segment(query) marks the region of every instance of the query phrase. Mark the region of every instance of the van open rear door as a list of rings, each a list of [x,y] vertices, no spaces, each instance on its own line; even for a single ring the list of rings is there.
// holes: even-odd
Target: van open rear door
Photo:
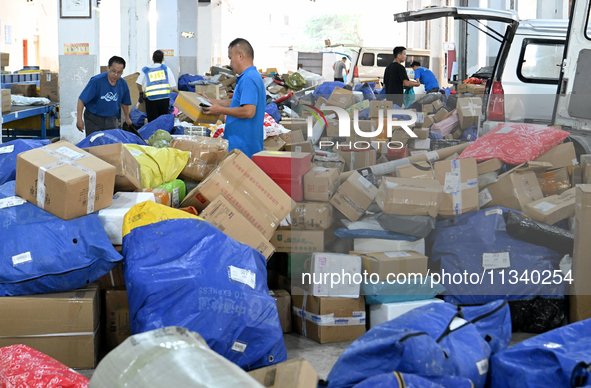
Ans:
[[[591,73],[590,69],[591,61],[591,24],[589,26],[590,0],[572,0],[571,15],[562,65],[558,91],[553,116],[553,123],[574,129],[591,129]]]

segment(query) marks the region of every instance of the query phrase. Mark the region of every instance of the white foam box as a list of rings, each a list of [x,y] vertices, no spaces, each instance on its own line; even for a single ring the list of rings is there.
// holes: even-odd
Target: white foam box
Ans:
[[[355,274],[361,275],[362,267],[361,256],[353,255],[330,253],[313,253],[311,256],[311,269],[312,281],[310,286],[312,295],[318,297],[351,298],[359,298],[360,292],[360,281],[356,283],[353,279]],[[338,274],[341,278],[339,283],[331,285],[331,278],[332,274]],[[326,283],[324,274],[328,274]],[[334,282],[336,283],[338,279],[334,276]],[[346,279],[343,279],[344,272]],[[351,281],[348,279],[350,274]],[[360,276],[357,276],[358,281]]]
[[[143,192],[119,192],[114,195],[112,205],[99,211],[98,215],[110,240],[113,245],[122,245],[122,234],[123,222],[125,215],[134,205],[147,201],[151,201],[155,202],[155,197],[153,193]]]
[[[402,240],[369,239],[368,239],[354,239],[354,252],[365,253],[392,252],[411,250],[409,251],[415,251],[424,255],[425,253],[425,240],[421,239],[414,242],[410,241]]]
[[[443,300],[435,298],[413,301],[382,304],[370,305],[370,328],[399,317],[404,314],[416,308],[433,303],[443,303]]]

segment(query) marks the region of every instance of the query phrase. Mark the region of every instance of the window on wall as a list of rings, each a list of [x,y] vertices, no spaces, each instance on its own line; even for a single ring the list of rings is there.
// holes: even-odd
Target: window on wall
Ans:
[[[560,74],[560,64],[562,60],[565,46],[565,41],[533,39],[525,39],[523,43],[517,72],[520,79],[524,82],[540,82],[553,84],[557,84]]]
[[[374,54],[372,53],[364,53],[362,57],[361,65],[364,66],[373,66],[374,64]]]

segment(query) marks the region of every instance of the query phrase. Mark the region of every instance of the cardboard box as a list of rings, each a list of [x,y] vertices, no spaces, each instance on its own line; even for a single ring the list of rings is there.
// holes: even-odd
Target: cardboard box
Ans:
[[[575,231],[574,250],[571,277],[574,281],[571,287],[570,306],[570,321],[573,322],[591,318],[591,283],[589,280],[591,273],[591,240],[589,237],[591,234],[591,185],[582,184],[576,187],[575,221],[576,219]]]
[[[328,202],[339,186],[339,177],[340,173],[338,169],[334,168],[330,168],[316,167],[304,175],[304,197],[306,201],[311,201]]]
[[[122,245],[124,219],[126,214],[136,205],[143,202],[150,201],[155,202],[155,198],[153,193],[137,192],[117,192],[114,196],[112,205],[98,212],[98,216],[107,235],[110,241],[113,245]]]
[[[575,216],[575,205],[576,189],[572,188],[559,195],[554,195],[526,204],[524,209],[523,214],[538,221],[552,225],[560,221]]]
[[[339,124],[338,120],[334,119],[328,119],[327,122],[326,133],[327,137],[331,138],[335,137],[339,137]]]
[[[376,197],[376,202],[385,214],[410,215],[428,215],[435,218],[439,212],[443,197],[441,184],[437,180],[425,179],[410,179],[389,177],[385,176],[383,179]]]
[[[307,129],[307,121],[306,119],[298,118],[293,118],[289,117],[291,118],[283,118],[280,123],[283,126],[287,129],[291,131],[301,130],[305,132]],[[304,140],[302,136],[302,141]]]
[[[210,115],[204,114],[202,108],[199,104],[202,103],[196,98],[200,96],[196,93],[188,92],[184,91],[180,91],[175,101],[174,106],[178,108],[179,110],[185,114],[192,120],[196,123],[217,123],[219,116],[215,115]]]
[[[582,169],[581,174],[582,172],[581,177],[582,183],[586,184],[591,183],[591,155],[581,155],[580,158],[580,164]]]
[[[435,118],[433,114],[432,114],[425,116],[424,122],[422,126],[424,128],[429,128],[434,124],[436,123]]]
[[[466,92],[476,95],[483,95],[485,91],[486,86],[482,84],[468,84],[468,89]]]
[[[398,178],[417,179],[435,179],[433,169],[431,164],[427,162],[420,162],[416,163],[412,163],[407,165],[402,166],[398,166],[396,170]]]
[[[341,173],[344,172],[346,162],[344,158],[337,153],[330,153],[326,156],[321,156],[317,155],[313,158],[313,162],[316,166],[320,167],[329,168],[337,168]]]
[[[583,169],[579,166],[573,166],[568,168],[569,173],[571,178],[571,187],[576,187],[576,185],[585,183],[582,178]]]
[[[139,77],[140,73],[136,72],[134,73],[122,78],[126,81],[130,92],[130,97],[132,106],[138,102],[139,98],[139,91],[137,86],[137,82],[136,82]],[[146,112],[145,105],[145,101],[138,105],[138,110],[142,112]],[[101,66],[101,73],[108,71],[108,67],[104,65],[104,70],[103,72]]]
[[[338,87],[336,87],[333,91],[328,100],[328,106],[334,106],[345,109],[352,105],[355,101],[352,91],[348,90]]]
[[[0,67],[3,68],[9,66],[10,53],[0,53]]]
[[[1,89],[1,109],[3,113],[5,113],[11,111],[11,90],[9,89]]]
[[[318,202],[298,202],[290,214],[292,229],[295,230],[326,230],[332,225],[333,219],[333,207],[330,203]]]
[[[329,105],[327,99],[326,99],[323,97],[319,97],[316,101],[315,105],[313,106],[318,109],[323,110],[326,108],[324,107]]]
[[[478,175],[499,171],[504,165],[504,163],[500,160],[496,158],[494,158],[487,161],[482,162],[477,164],[477,167]]]
[[[432,116],[436,124],[444,120],[449,112],[443,108],[439,110]]]
[[[551,163],[554,169],[565,167],[573,166],[578,164],[574,146],[572,142],[570,143],[563,143],[556,146],[535,160],[537,162],[547,162]]]
[[[377,195],[378,189],[357,172],[353,172],[349,178],[339,187],[335,195],[331,198],[330,202],[334,207],[340,211],[351,221],[357,221],[365,212],[365,211],[371,204]]]
[[[309,291],[311,295],[319,297],[344,298],[359,298],[361,287],[360,283],[353,280],[356,275],[361,275],[362,269],[361,258],[357,255],[316,252],[311,254],[310,263],[310,271],[301,276],[305,285],[309,287]],[[325,273],[330,274],[337,273],[342,275],[342,278],[333,282],[325,282],[323,281],[311,283],[313,278],[321,278]],[[311,278],[306,280],[306,276]]]
[[[461,83],[456,85],[456,90],[458,94],[460,94],[468,92],[468,84]]]
[[[218,166],[215,173],[209,174],[196,188],[189,192],[180,207],[194,206],[198,211],[204,210],[220,193],[233,204],[267,239],[271,237],[281,221],[292,211],[292,199],[249,158],[239,150],[234,150],[223,159]]]
[[[537,173],[536,175],[541,188],[544,195],[549,196],[563,193],[571,188],[570,177],[567,168],[562,167],[558,169],[544,172]]]
[[[359,151],[345,151],[338,148],[338,153],[345,161],[345,171],[351,171],[356,170],[375,165],[376,161],[377,154],[375,150]]]
[[[289,333],[292,331],[291,320],[291,296],[288,291],[282,290],[270,290],[269,295],[276,301],[277,309],[281,326],[284,333]]]
[[[313,144],[311,140],[307,140],[302,142],[286,144],[285,149],[287,152],[308,153],[312,154],[312,156],[315,155],[315,149]]]
[[[181,179],[199,182],[203,180],[212,171],[216,168],[221,161],[228,153],[229,145],[228,140],[217,138],[198,136],[181,136],[172,140],[170,147],[181,150],[191,152],[190,156],[186,165],[183,169],[179,177]]]
[[[274,251],[273,245],[238,211],[227,199],[220,195],[213,200],[199,215],[202,218],[230,237],[257,250],[268,260]]]
[[[335,240],[334,231],[333,227],[325,230],[303,230],[277,229],[269,242],[275,247],[275,252],[292,253],[301,253],[324,252],[326,247]]]
[[[468,213],[479,209],[478,173],[475,159],[471,158],[467,159],[457,159],[450,161],[443,161],[435,163],[435,177],[443,186],[443,197],[440,209],[439,214],[445,217],[449,217]]]
[[[283,139],[286,143],[287,146],[287,144],[300,143],[304,142],[304,137],[303,132],[301,129],[297,130],[292,129],[290,133],[281,134],[279,137]],[[283,120],[281,123],[283,124]]]
[[[222,86],[227,87],[235,83],[236,81],[236,76],[228,77],[224,75],[225,79],[221,80],[220,82]]]
[[[122,263],[118,263],[115,267],[106,274],[97,280],[100,285],[101,290],[119,289],[123,289],[126,287],[124,278],[123,276]]]
[[[137,191],[153,193],[155,197],[155,202],[166,206],[172,207],[172,195],[166,190],[168,189],[160,188],[144,188],[140,190]]]
[[[109,351],[115,348],[131,335],[128,298],[126,290],[107,290],[105,294],[106,314],[106,344]]]
[[[206,95],[209,99],[218,100],[219,100],[221,96],[220,93],[220,86],[216,84],[217,85],[194,85],[195,91],[195,93],[202,93]]]
[[[409,145],[411,149],[418,150],[429,150],[431,149],[430,144],[430,139],[418,139],[415,138],[411,139],[412,144]]]
[[[270,93],[274,94],[278,94],[282,95],[282,96],[287,94],[287,89],[284,87],[280,85],[276,84],[276,85],[269,86],[267,89]]]
[[[427,271],[428,257],[414,251],[398,251],[396,252],[390,252],[363,254],[361,257],[363,265],[363,270],[368,272],[368,278],[374,273],[378,275],[379,281],[387,281],[392,279],[392,274],[394,277],[401,273],[408,274],[419,274],[423,277],[427,277]],[[391,273],[390,279],[387,278]]]
[[[306,359],[294,359],[266,367],[247,372],[252,377],[267,388],[316,388],[318,383],[318,374]]]
[[[269,151],[283,151],[285,148],[286,143],[283,139],[278,136],[272,136],[265,139],[264,144],[264,150]]]
[[[439,99],[434,101],[430,104],[432,105],[435,112],[436,112],[443,108],[444,106],[443,102]]]
[[[40,76],[40,89],[39,96],[46,98],[53,102],[59,102],[59,73],[53,72],[44,71]]]
[[[365,323],[365,303],[364,296],[355,299],[349,298],[331,298],[317,297],[310,295],[300,295],[304,292],[300,290],[298,294],[294,293],[292,296],[292,325],[293,331],[299,334],[303,334],[303,324],[306,324],[306,337],[320,343],[329,343],[355,340],[366,332]],[[334,314],[334,318],[342,322],[347,321],[357,323],[356,325],[319,325],[314,321],[314,317],[327,315]],[[306,298],[305,309],[307,319],[303,318],[301,313],[304,303],[304,298]]]
[[[85,148],[83,150],[110,164],[116,168],[115,185],[115,191],[134,191],[142,189],[141,180],[141,165],[125,146],[119,142],[114,144],[110,144]]]
[[[482,108],[482,99],[479,97],[473,97],[469,98],[459,98],[457,101],[457,109],[460,126],[460,128],[464,130],[470,127],[478,124],[478,120],[481,114]]]
[[[382,100],[375,100],[370,102],[369,118],[379,118],[379,112],[382,111],[382,118],[386,118],[387,116],[387,110],[392,109],[393,109],[393,103],[392,101]]]
[[[417,139],[422,139],[420,140],[429,139],[430,129],[431,128],[425,128],[419,127],[421,128],[416,128],[412,131],[417,135]]]
[[[435,113],[435,110],[432,104],[424,104],[422,108],[424,114],[429,115]]]
[[[526,204],[542,199],[543,195],[534,171],[521,171],[517,168],[499,176],[498,181],[485,187],[479,194],[481,207],[491,207],[500,206],[520,211],[524,208]]]
[[[0,331],[3,335],[0,339],[0,348],[16,344],[24,344],[41,352],[72,368],[88,369],[96,367],[100,341],[99,334],[100,311],[98,282],[84,288],[68,292],[25,296],[0,297]]]
[[[17,158],[16,184],[15,193],[24,199],[43,208],[48,212],[65,220],[69,220],[98,211],[111,205],[114,191],[116,168],[104,161],[88,153],[66,141],[60,141],[46,146],[21,153]],[[41,185],[38,181],[40,167],[45,167],[45,195],[40,194],[42,201],[40,205],[37,200],[39,189]],[[96,184],[91,184],[88,172],[94,172],[96,176]],[[90,207],[88,202],[94,193],[94,202]],[[66,162],[61,165],[55,165],[61,159]],[[50,169],[49,165],[56,166]],[[51,151],[54,155],[50,154],[47,150]]]
[[[22,84],[12,84],[11,87],[11,93],[15,95],[21,95],[27,97],[37,97],[37,92],[36,88],[37,88],[35,84],[28,83],[24,83]]]

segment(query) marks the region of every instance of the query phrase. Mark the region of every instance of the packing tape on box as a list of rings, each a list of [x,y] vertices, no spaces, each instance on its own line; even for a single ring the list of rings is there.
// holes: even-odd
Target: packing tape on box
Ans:
[[[474,104],[471,102],[469,102],[466,107],[470,112],[471,116],[477,116],[481,114],[477,112],[475,108],[481,108],[481,106],[476,104]]]
[[[452,195],[453,207],[454,216],[463,214],[462,207],[463,209],[462,195],[462,191],[475,187],[477,187],[477,179],[471,179],[464,183],[461,182],[461,173],[460,160],[456,159],[451,161],[452,172],[447,172],[444,184],[444,193]]]
[[[304,321],[305,320],[312,322],[320,326],[352,326],[365,325],[366,320],[365,311],[354,311],[352,317],[335,317],[334,314],[319,315],[311,313],[296,307],[291,307],[294,313],[302,318],[302,327],[305,328]],[[306,336],[305,332],[303,335]]]
[[[94,211],[96,188],[96,172],[89,169],[75,162],[77,160],[89,156],[90,154],[86,152],[82,154],[65,147],[61,147],[82,156],[69,157],[63,154],[50,149],[46,146],[39,148],[42,150],[59,160],[58,161],[39,167],[38,173],[37,192],[37,206],[44,210],[46,192],[45,179],[46,172],[66,164],[78,169],[89,176],[89,186],[87,200],[87,214],[93,213]]]
[[[42,334],[24,335],[4,336],[0,336],[0,339],[25,338],[37,338],[60,337],[64,337],[87,336],[91,336],[95,337],[98,333],[100,326],[97,326],[93,332],[84,332],[58,333]]]

